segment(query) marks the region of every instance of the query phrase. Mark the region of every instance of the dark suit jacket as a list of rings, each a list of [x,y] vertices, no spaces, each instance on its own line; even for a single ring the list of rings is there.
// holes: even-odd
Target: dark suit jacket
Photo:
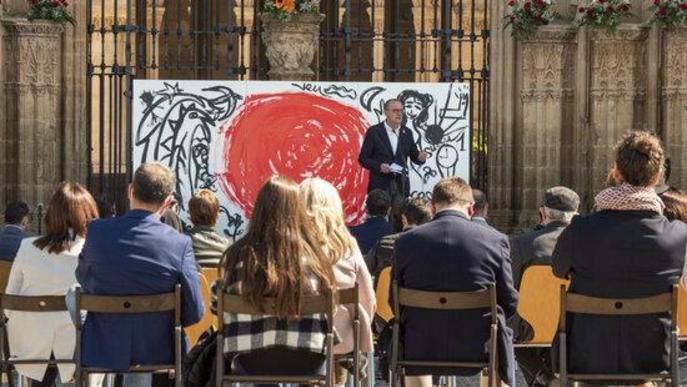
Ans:
[[[405,196],[409,196],[409,184],[407,166],[407,159],[410,158],[414,163],[419,165],[425,163],[418,159],[419,151],[413,137],[411,130],[405,126],[401,126],[398,144],[395,154],[392,149],[385,127],[384,122],[371,126],[367,131],[359,155],[359,161],[362,166],[370,171],[370,178],[368,186],[368,192],[378,188],[387,191],[395,174],[383,174],[380,170],[382,163],[390,164],[395,163],[405,168],[403,177],[405,192]]]
[[[432,291],[469,291],[486,288],[489,283],[496,283],[498,301],[500,373],[505,383],[512,384],[514,373],[514,365],[511,330],[505,326],[505,318],[514,314],[519,296],[513,286],[510,262],[509,244],[505,235],[474,223],[457,211],[448,210],[438,213],[432,221],[404,233],[396,240],[392,277],[400,287]],[[404,350],[406,359],[448,361],[484,361],[488,359],[489,313],[484,310],[450,311],[437,311],[405,307],[400,318],[404,328]],[[479,370],[442,370],[441,374],[457,374],[464,375],[475,374]],[[427,374],[429,370],[409,368],[408,375]]]
[[[177,283],[181,284],[182,325],[188,326],[200,320],[204,312],[203,301],[190,237],[179,233],[169,226],[162,223],[150,211],[132,210],[121,217],[98,220],[91,223],[86,241],[80,256],[76,272],[77,279],[85,293],[103,295],[141,295],[171,292]],[[173,317],[171,313],[116,315],[88,313],[83,329],[83,365],[87,366],[111,368],[117,371],[124,371],[132,365],[169,364],[173,361]]]
[[[16,226],[10,225],[6,225],[0,234],[0,260],[13,261],[21,243],[21,240],[29,236],[24,230]]]
[[[363,223],[350,228],[350,231],[357,241],[362,254],[365,255],[381,238],[390,234],[393,232],[393,227],[384,217],[378,216],[367,218]]]
[[[687,225],[678,221],[671,222],[661,215],[646,211],[602,211],[583,216],[577,216],[561,234],[553,254],[553,272],[560,277],[571,276],[570,291],[595,297],[618,298],[633,298],[650,296],[670,291],[672,285],[677,283],[683,271],[687,242]],[[601,316],[568,314],[568,344],[570,372],[599,373],[652,373],[667,369],[670,331],[668,320],[665,315],[632,316]]]
[[[513,237],[511,245],[511,252],[514,282],[517,289],[519,289],[523,274],[527,267],[535,265],[551,265],[553,252],[559,237],[567,225],[567,223],[559,222],[552,222],[528,232]]]

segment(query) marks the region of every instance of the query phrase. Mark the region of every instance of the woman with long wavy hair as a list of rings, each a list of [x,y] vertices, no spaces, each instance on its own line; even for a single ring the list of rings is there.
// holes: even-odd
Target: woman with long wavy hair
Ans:
[[[317,232],[308,216],[297,184],[289,178],[276,176],[269,179],[259,191],[246,235],[229,247],[221,263],[223,288],[226,293],[242,295],[250,304],[260,307],[266,304],[268,298],[276,298],[274,315],[251,316],[225,313],[226,325],[225,354],[237,354],[234,363],[237,372],[248,374],[262,374],[289,375],[320,372],[325,360],[324,346],[328,322],[323,314],[296,317],[304,295],[331,293],[335,285],[331,267],[326,264],[326,258],[320,247]]]
[[[45,218],[45,227],[43,235],[23,240],[13,263],[5,294],[28,296],[59,296],[66,295],[70,288],[77,283],[75,272],[79,254],[83,247],[89,222],[98,218],[97,205],[90,193],[82,186],[76,183],[62,182],[50,199]],[[72,359],[76,343],[76,332],[68,312],[46,312],[39,315],[30,312],[6,311],[8,319],[8,336],[11,355],[18,358],[47,359],[53,356],[58,359]],[[32,386],[51,386],[56,378],[58,369],[63,384],[72,379],[75,366],[70,364],[61,364],[56,367],[43,365],[16,365],[17,372],[32,379]]]
[[[375,313],[376,303],[374,290],[370,274],[355,239],[348,230],[345,223],[342,203],[337,190],[333,185],[319,178],[307,178],[300,185],[301,193],[305,201],[308,212],[316,227],[320,245],[327,257],[329,264],[333,267],[336,283],[338,289],[347,289],[358,285],[361,327],[360,348],[361,352],[370,352],[373,348],[371,326],[371,320]],[[342,341],[336,345],[334,349],[335,354],[347,354],[353,350],[353,338],[352,313],[351,306],[338,306],[334,316],[334,325]],[[336,385],[343,385],[346,380],[346,373],[343,368],[336,366]]]

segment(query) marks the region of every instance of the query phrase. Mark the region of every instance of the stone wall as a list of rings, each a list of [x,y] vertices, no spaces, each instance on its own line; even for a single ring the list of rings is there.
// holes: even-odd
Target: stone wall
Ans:
[[[491,7],[491,29],[493,33],[491,50],[491,124],[489,136],[489,184],[492,207],[492,220],[505,230],[521,229],[533,225],[545,190],[553,185],[566,185],[576,190],[581,196],[583,211],[591,209],[594,195],[603,188],[606,175],[612,166],[614,146],[623,135],[632,129],[656,131],[663,139],[674,166],[670,183],[687,189],[687,155],[682,151],[687,141],[687,29],[664,31],[646,25],[649,16],[644,10],[649,2],[634,1],[634,16],[629,18],[612,34],[586,28],[576,29],[569,20],[542,28],[529,40],[516,42],[502,26],[502,18],[506,11],[506,2],[492,2]],[[559,1],[557,6],[570,17],[578,2]]]
[[[35,210],[39,204],[47,202],[57,183],[65,179],[85,183],[88,163],[88,154],[86,120],[86,29],[42,21],[31,22],[25,19],[26,1],[11,0],[3,3],[0,13],[0,155],[0,204],[13,200],[24,200]],[[75,2],[71,10],[78,20],[85,24],[86,2]]]

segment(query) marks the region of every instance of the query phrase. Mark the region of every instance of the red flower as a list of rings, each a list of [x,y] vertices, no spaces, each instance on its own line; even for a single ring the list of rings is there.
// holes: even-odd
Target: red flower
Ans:
[[[539,23],[542,21],[542,16],[540,15],[535,15],[533,18],[534,22]]]
[[[630,5],[624,4],[622,6],[621,4],[620,11],[624,14],[628,12],[630,7],[628,6]]]
[[[600,4],[604,4],[605,2],[605,0],[600,0],[598,1]]]
[[[540,6],[544,6],[546,4],[545,0],[537,0],[537,5]]]
[[[60,1],[58,0],[53,0],[51,4],[53,8],[54,7],[57,7],[61,5]]]
[[[512,15],[511,14],[510,19],[511,22],[515,22],[517,18],[515,17],[517,16]]]
[[[606,13],[610,15],[611,14],[615,11],[614,10],[613,6],[609,6],[606,10]]]
[[[654,0],[654,5],[658,6],[660,4],[661,0]]]
[[[682,2],[679,6],[681,10],[686,11],[687,11],[687,2],[683,3]]]
[[[592,8],[591,8],[587,10],[587,16],[591,18],[593,18],[595,15],[595,10]]]
[[[515,2],[516,4],[515,0],[509,0],[507,4],[512,7],[515,6]]]
[[[531,2],[529,1],[527,1],[525,2],[523,7],[525,11],[529,11],[531,8]]]
[[[666,16],[667,12],[667,8],[663,7],[665,8],[661,8],[658,12],[658,15],[662,17],[665,16]]]
[[[585,13],[586,9],[584,7],[580,6],[578,10],[580,14],[581,13]]]

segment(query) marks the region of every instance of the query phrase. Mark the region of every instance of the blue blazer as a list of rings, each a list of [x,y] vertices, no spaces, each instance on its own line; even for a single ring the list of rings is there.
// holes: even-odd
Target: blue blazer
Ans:
[[[13,261],[20,246],[21,240],[29,236],[23,229],[14,226],[6,225],[0,234],[0,260]]]
[[[369,170],[370,176],[368,187],[368,192],[374,189],[380,189],[388,191],[394,174],[385,174],[380,172],[381,164],[384,163],[390,164],[395,163],[405,168],[403,176],[405,191],[405,196],[409,196],[409,183],[407,165],[407,159],[409,158],[416,164],[420,165],[425,163],[418,159],[419,154],[419,150],[414,140],[411,130],[405,126],[401,126],[397,148],[394,154],[385,128],[384,121],[369,128],[366,133],[359,155],[359,162],[364,168]]]
[[[486,288],[489,283],[496,283],[499,327],[499,363],[501,379],[511,386],[514,375],[514,360],[512,344],[512,331],[506,327],[505,318],[512,316],[516,310],[518,294],[513,285],[508,237],[496,231],[473,222],[458,211],[447,210],[438,213],[432,221],[407,231],[400,236],[395,245],[392,269],[392,277],[400,287],[431,291],[471,291]],[[458,361],[484,361],[488,359],[489,321],[489,310],[442,311],[413,308],[404,308],[401,312],[401,321],[404,328],[404,344],[405,358],[411,360]],[[446,375],[470,375],[480,371],[472,369],[447,369],[435,374]],[[429,369],[410,368],[406,371],[410,376],[432,373]]]
[[[98,220],[90,224],[85,244],[79,258],[76,275],[84,293],[103,295],[141,295],[171,292],[177,283],[181,284],[182,310],[181,319],[184,326],[192,325],[202,319],[204,308],[191,239],[159,221],[152,213],[142,210],[132,210],[121,217]],[[83,366],[109,368],[121,372],[133,365],[171,364],[174,358],[173,341],[173,315],[169,313],[130,315],[110,315],[89,313],[83,326],[82,361]]]
[[[363,223],[350,228],[350,231],[357,241],[362,254],[364,255],[383,237],[393,233],[393,228],[390,223],[388,223],[384,217],[378,216],[367,218]]]

